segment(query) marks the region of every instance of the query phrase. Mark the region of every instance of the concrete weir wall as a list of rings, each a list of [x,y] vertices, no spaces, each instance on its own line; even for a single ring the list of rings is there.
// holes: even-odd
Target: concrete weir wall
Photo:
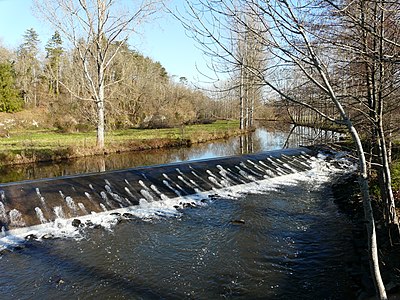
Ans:
[[[309,159],[316,154],[307,148],[296,148],[254,154],[213,159],[169,164],[82,175],[0,184],[0,228],[4,231],[22,227],[31,226],[53,221],[57,218],[71,218],[86,215],[92,212],[102,212],[124,207],[138,205],[141,199],[148,201],[156,201],[181,196],[185,196],[200,192],[212,191],[226,187],[307,170],[311,168]]]

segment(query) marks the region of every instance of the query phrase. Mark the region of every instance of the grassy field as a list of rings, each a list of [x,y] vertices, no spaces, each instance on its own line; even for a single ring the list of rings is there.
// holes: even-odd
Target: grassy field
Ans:
[[[102,151],[96,148],[96,132],[76,133],[61,133],[56,130],[49,130],[37,129],[18,131],[10,131],[10,137],[6,137],[0,138],[0,164],[9,164],[61,159],[101,154],[105,153],[131,151],[168,147],[173,147],[185,145],[189,146],[194,143],[199,143],[211,140],[226,138],[231,136],[240,134],[238,121],[225,121],[221,120],[210,124],[193,125],[176,128],[156,129],[139,129],[117,130],[106,133],[106,142],[105,149]]]

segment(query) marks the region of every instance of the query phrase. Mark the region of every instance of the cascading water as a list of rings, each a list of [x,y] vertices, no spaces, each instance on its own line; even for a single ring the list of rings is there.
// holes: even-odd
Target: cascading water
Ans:
[[[11,209],[9,213],[10,224],[11,226],[20,227],[24,227],[26,224],[24,220],[23,219],[21,212],[16,209]]]
[[[0,298],[8,298],[15,294],[22,298],[56,298],[60,297],[77,298],[208,299],[220,297],[234,299],[342,299],[352,297],[348,290],[351,283],[344,271],[351,248],[351,229],[346,219],[339,215],[329,188],[329,182],[344,172],[352,170],[350,164],[339,167],[319,157],[300,152],[285,156],[275,153],[202,162],[137,169],[124,172],[115,172],[80,178],[70,177],[42,182],[29,182],[25,190],[38,188],[51,212],[41,209],[39,198],[35,204],[35,222],[40,224],[27,228],[10,228],[11,224],[5,223],[9,231],[0,240],[2,244],[21,233],[21,237],[29,236],[30,246],[13,255],[4,255],[0,261],[2,273],[15,278],[13,284],[0,291]],[[6,218],[10,217],[11,194],[3,185]],[[77,238],[69,239],[39,240],[63,235]],[[25,265],[29,261],[30,268],[22,273],[13,270]],[[0,274],[0,286],[6,286],[7,277]],[[29,210],[21,215],[29,222]],[[67,198],[73,200],[75,206],[68,204]],[[33,276],[31,269],[42,276]],[[23,210],[16,199],[16,207]],[[109,230],[98,230],[99,225]],[[60,189],[65,197],[60,197]]]
[[[27,226],[41,225],[45,219],[49,224],[57,219],[81,217],[90,214],[110,211],[138,205],[143,198],[149,203],[157,201],[167,201],[171,198],[188,196],[194,194],[216,192],[221,189],[253,182],[309,169],[313,152],[305,148],[294,149],[268,152],[244,156],[236,156],[220,159],[141,168],[95,174],[21,182],[0,185],[1,202],[0,211],[1,226],[8,230],[12,230]]]

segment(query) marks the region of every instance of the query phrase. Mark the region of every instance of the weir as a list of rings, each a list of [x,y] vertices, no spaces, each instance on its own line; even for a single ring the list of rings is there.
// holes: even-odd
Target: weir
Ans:
[[[195,194],[202,192],[210,192],[227,187],[243,184],[311,169],[311,159],[317,153],[307,148],[296,148],[264,152],[253,154],[186,162],[97,173],[0,184],[0,228],[3,233],[14,229],[49,223],[59,218],[76,218],[93,213],[110,212],[117,209],[139,205],[143,203],[163,200]]]

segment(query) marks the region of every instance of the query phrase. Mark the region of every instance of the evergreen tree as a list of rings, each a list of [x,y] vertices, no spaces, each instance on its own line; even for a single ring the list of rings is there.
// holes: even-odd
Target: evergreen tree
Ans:
[[[23,101],[19,94],[18,90],[15,87],[15,73],[11,64],[9,63],[0,63],[0,112],[13,112],[21,110],[23,105]]]
[[[18,76],[18,84],[21,88],[26,103],[33,102],[34,106],[38,106],[37,93],[37,88],[40,70],[39,63],[37,56],[39,52],[39,45],[40,41],[36,32],[33,28],[27,30],[23,36],[24,41],[18,50],[18,54],[17,63],[16,67]]]
[[[23,36],[24,41],[20,49],[24,54],[31,57],[32,58],[36,58],[37,55],[39,51],[38,46],[40,41],[37,32],[32,28],[31,28],[27,30]]]

